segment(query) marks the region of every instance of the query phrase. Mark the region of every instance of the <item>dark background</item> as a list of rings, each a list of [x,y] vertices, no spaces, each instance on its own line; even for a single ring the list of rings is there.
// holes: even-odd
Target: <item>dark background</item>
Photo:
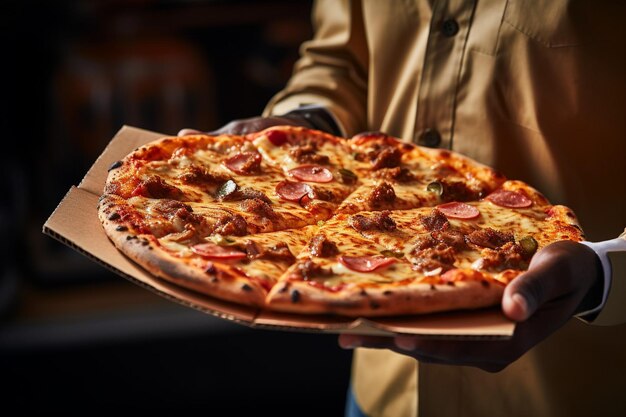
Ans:
[[[174,304],[118,277],[41,233],[43,223],[70,187],[78,182],[118,129],[125,124],[173,135],[183,126],[211,130],[231,120],[258,115],[270,97],[282,87],[289,76],[301,42],[311,37],[310,1],[219,1],[215,0],[51,1],[4,1],[0,6],[0,30],[2,46],[0,118],[2,137],[0,183],[0,373],[2,381],[0,415],[197,415],[341,416],[349,377],[350,353],[338,348],[335,336],[251,329]]]

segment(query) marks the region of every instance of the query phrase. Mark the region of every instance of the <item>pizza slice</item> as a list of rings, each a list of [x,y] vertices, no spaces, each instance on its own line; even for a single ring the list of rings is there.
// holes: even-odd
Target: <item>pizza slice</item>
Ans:
[[[270,165],[280,168],[286,173],[299,166],[308,164],[339,168],[349,168],[352,160],[350,149],[347,145],[345,140],[317,130],[313,130],[301,127],[289,126],[275,126],[246,136],[246,139],[252,142],[257,150]]]
[[[290,126],[277,126],[247,136],[261,155],[267,164],[280,170],[285,175],[285,180],[275,188],[275,193],[285,201],[296,202],[311,212],[319,220],[324,220],[334,214],[337,208],[359,185],[359,177],[351,170],[353,161],[350,155],[350,150],[343,139],[318,131]]]
[[[411,266],[408,261],[385,255],[383,247],[363,237],[353,229],[345,226],[347,215],[338,215],[323,224],[298,256],[294,264],[289,267],[269,293],[266,304],[270,310],[305,313],[335,313],[353,315],[371,313],[381,308],[386,311],[389,306],[368,296],[369,289],[374,291],[382,285],[396,283],[403,281],[412,274]]]
[[[316,225],[289,230],[240,236],[215,233],[202,237],[195,233],[188,232],[189,228],[182,232],[172,231],[155,234],[153,227],[148,230],[127,226],[128,222],[119,214],[119,206],[115,206],[115,211],[110,211],[105,208],[100,210],[100,219],[109,237],[118,249],[156,276],[181,286],[221,299],[249,306],[264,307],[266,295],[286,269],[295,261],[295,257],[307,243],[317,227]]]
[[[339,213],[355,213],[360,211],[381,210],[404,210],[419,207],[430,207],[444,202],[459,201],[473,201],[483,197],[498,187],[505,181],[504,177],[491,168],[474,162],[458,154],[444,150],[430,150],[399,141],[384,134],[369,133],[356,136],[349,140],[349,146],[359,164],[353,168],[361,179],[362,185],[346,199],[338,209]]]
[[[340,215],[323,225],[296,261],[285,273],[268,294],[266,305],[275,311],[306,313],[331,313],[355,317],[360,316],[368,317],[426,313],[491,306],[498,303],[505,285],[489,281],[481,274],[467,275],[460,279],[446,279],[447,277],[428,275],[416,270],[411,258],[396,250],[390,250],[373,240],[365,238],[348,225],[350,215]],[[382,229],[393,227],[383,220],[380,225]]]
[[[490,280],[505,284],[527,269],[533,255],[548,244],[560,240],[583,241],[583,234],[572,211],[566,207],[549,205],[542,195],[519,181],[510,181],[479,202],[452,202],[441,204],[433,208],[427,207],[402,211],[364,212],[348,217],[348,224],[362,235],[399,257],[405,257],[411,262],[414,271],[438,279],[460,279],[477,276],[477,272]]]

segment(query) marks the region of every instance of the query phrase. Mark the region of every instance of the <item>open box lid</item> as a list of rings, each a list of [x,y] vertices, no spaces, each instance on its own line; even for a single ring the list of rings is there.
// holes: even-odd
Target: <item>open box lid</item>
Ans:
[[[136,128],[124,126],[114,137],[77,187],[73,185],[44,225],[43,231],[123,277],[168,299],[216,316],[253,327],[283,330],[378,335],[389,335],[401,333],[438,337],[481,338],[491,338],[498,339],[511,337],[514,330],[514,323],[505,318],[498,308],[411,316],[358,319],[338,316],[286,314],[260,310],[220,300],[184,288],[154,276],[122,254],[108,239],[99,221],[96,208],[106,180],[109,166],[124,157],[134,149],[146,143],[161,138],[165,135]]]

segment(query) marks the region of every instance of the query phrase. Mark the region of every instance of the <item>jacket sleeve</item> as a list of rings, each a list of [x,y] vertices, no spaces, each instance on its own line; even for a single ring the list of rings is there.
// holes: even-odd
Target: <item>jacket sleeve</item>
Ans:
[[[301,57],[295,65],[294,72],[286,87],[271,99],[264,112],[263,116],[280,115],[305,105],[316,105],[325,107],[338,122],[343,133],[348,136],[366,130],[367,124],[366,112],[368,55],[360,2],[345,0],[319,0],[314,4],[313,13],[314,38],[301,46]]]

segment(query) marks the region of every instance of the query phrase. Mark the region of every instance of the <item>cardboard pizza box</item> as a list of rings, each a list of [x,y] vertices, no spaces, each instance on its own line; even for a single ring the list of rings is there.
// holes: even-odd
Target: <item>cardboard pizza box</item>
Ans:
[[[497,308],[449,313],[379,318],[353,318],[325,315],[304,315],[277,313],[251,308],[220,300],[186,289],[154,276],[119,252],[104,233],[97,215],[97,204],[106,180],[109,166],[122,158],[135,148],[165,135],[128,126],[124,126],[115,136],[87,173],[78,186],[72,186],[44,225],[43,232],[55,238],[123,277],[167,299],[221,318],[252,327],[281,330],[316,332],[367,334],[371,335],[416,334],[433,337],[486,338],[496,339],[511,338],[515,324],[506,319]]]

